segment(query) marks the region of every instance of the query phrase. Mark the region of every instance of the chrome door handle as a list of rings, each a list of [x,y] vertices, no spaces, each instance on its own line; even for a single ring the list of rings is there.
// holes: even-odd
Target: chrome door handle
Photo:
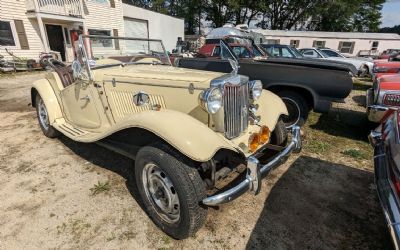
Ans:
[[[81,100],[90,101],[90,97],[91,96],[87,95],[85,96],[79,99]]]

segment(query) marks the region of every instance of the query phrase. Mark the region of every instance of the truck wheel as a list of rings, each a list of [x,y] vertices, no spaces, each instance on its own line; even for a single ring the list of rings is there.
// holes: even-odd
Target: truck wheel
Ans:
[[[360,70],[359,77],[363,78],[368,76],[369,75],[369,71],[368,66],[365,65],[364,64]]]
[[[198,172],[186,158],[163,144],[156,146],[147,146],[140,149],[136,157],[135,164],[135,173],[138,190],[142,198],[144,205],[146,211],[155,224],[163,230],[167,234],[176,239],[184,239],[195,234],[202,226],[205,222],[207,215],[207,208],[200,205],[202,201],[206,196],[206,190],[203,182]]]
[[[60,132],[55,129],[50,124],[47,109],[43,100],[39,94],[37,94],[35,100],[37,114],[40,127],[44,135],[50,138],[55,138],[59,136]]]
[[[271,144],[277,145],[280,146],[286,146],[288,140],[287,136],[288,137],[287,129],[284,122],[283,123],[282,118],[279,118],[274,130],[272,131],[271,136]]]
[[[282,119],[285,124],[286,128],[290,128],[294,125],[303,126],[306,121],[308,117],[309,111],[309,107],[306,100],[305,101],[304,97],[292,91],[283,91],[278,93],[278,94],[282,99],[286,106],[289,114],[288,116],[283,116],[283,119]]]

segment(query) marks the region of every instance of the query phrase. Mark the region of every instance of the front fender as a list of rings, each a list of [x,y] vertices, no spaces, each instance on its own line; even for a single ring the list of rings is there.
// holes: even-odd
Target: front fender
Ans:
[[[36,107],[35,101],[36,95],[39,94],[42,98],[45,104],[48,113],[50,125],[54,123],[55,119],[63,117],[62,116],[62,111],[53,89],[50,84],[48,80],[44,79],[41,79],[34,82],[32,87],[31,90],[31,99],[32,106]]]
[[[267,125],[270,129],[272,131],[273,131],[278,120],[281,115],[288,115],[288,112],[286,106],[280,97],[268,90],[263,90],[261,96],[257,102],[259,106],[259,108],[257,114],[261,116],[261,121],[259,124]]]
[[[212,130],[207,126],[196,119],[186,114],[177,111],[164,109],[159,111],[148,111],[134,114],[126,118],[112,127],[112,131],[108,131],[108,135],[121,130],[134,127],[141,128],[149,131],[160,137],[182,153],[193,160],[201,162],[206,162],[212,158],[219,149],[226,149],[238,152],[234,145],[222,135]]]

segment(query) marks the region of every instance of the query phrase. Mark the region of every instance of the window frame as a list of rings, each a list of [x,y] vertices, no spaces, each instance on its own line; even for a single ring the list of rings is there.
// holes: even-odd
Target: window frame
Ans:
[[[313,47],[316,48],[320,49],[321,48],[325,48],[326,42],[325,40],[314,40],[313,43]],[[322,43],[322,46],[318,46],[318,43]]]
[[[299,48],[300,40],[296,39],[298,40],[290,40],[290,45],[295,48]],[[295,43],[297,44],[294,44]]]
[[[0,48],[5,49],[21,49],[19,41],[18,36],[15,25],[14,20],[8,19],[0,19],[1,22],[9,22],[10,24],[11,30],[15,45],[0,45]]]
[[[339,49],[338,49],[340,53],[352,54],[355,46],[355,42],[353,41],[340,41],[339,44]],[[350,45],[350,47],[346,46],[347,47],[343,46],[345,43],[349,43]],[[348,53],[347,51],[342,51],[343,48],[348,49],[349,49]]]
[[[101,28],[89,28],[87,29],[88,35],[93,35],[95,34],[90,34],[90,30],[103,31],[109,32],[109,35],[108,36],[112,37],[112,34],[113,30],[109,30]],[[115,39],[111,39],[111,46],[109,47],[97,47],[95,46],[94,48],[101,50],[106,50],[115,49],[114,40]],[[92,49],[93,47],[93,45],[91,45]],[[106,36],[108,35],[104,35],[102,36]]]
[[[377,51],[379,46],[379,41],[372,41],[371,50],[373,50]],[[374,43],[377,43],[376,47],[375,45],[374,47]]]
[[[265,40],[264,44],[279,45],[280,43],[280,39],[265,39]],[[270,41],[275,41],[272,43],[270,43]]]

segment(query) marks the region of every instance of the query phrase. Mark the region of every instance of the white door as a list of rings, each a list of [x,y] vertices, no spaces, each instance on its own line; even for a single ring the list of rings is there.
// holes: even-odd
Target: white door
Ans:
[[[148,28],[148,24],[147,20],[134,19],[130,18],[124,18],[124,24],[126,37],[145,38],[149,38]]]

